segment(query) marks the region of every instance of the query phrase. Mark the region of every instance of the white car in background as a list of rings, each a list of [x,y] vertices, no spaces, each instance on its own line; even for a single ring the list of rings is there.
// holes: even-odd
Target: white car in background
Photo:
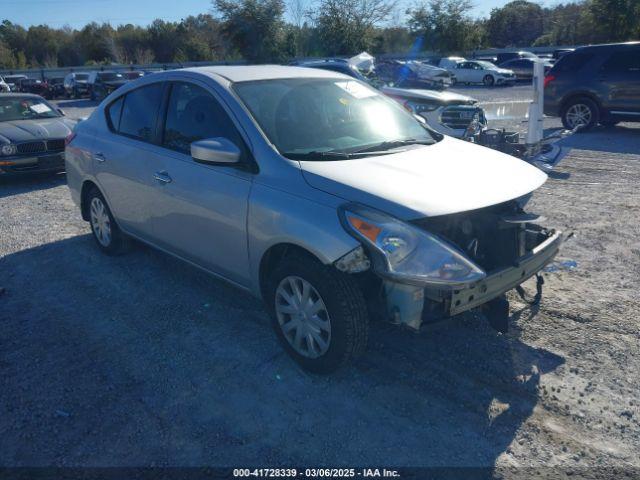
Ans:
[[[0,93],[6,93],[10,92],[10,88],[9,87],[2,77],[0,75]]]
[[[501,68],[487,61],[477,60],[465,60],[457,63],[454,69],[449,70],[455,77],[456,83],[473,84],[481,83],[487,86],[511,84],[512,86],[516,81],[516,75],[512,70]]]

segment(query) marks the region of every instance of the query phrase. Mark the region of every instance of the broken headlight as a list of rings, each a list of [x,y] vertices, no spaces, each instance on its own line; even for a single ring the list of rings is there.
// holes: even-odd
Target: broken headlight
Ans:
[[[486,277],[486,273],[455,248],[431,234],[384,213],[359,205],[344,205],[340,210],[341,221],[348,232],[363,243],[371,253],[374,269],[381,275],[403,283],[449,287],[476,282]]]

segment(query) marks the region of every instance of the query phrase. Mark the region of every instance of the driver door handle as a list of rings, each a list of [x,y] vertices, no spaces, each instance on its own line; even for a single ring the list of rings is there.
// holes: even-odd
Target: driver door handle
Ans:
[[[100,163],[105,162],[106,159],[103,153],[99,152],[94,154],[94,159]]]
[[[161,183],[166,184],[171,183],[172,179],[166,171],[159,171],[154,174],[154,179]]]

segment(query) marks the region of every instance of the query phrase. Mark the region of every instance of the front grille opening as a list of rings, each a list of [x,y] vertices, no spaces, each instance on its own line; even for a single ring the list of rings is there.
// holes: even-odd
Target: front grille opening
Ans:
[[[426,218],[413,221],[416,226],[440,237],[457,247],[487,272],[514,265],[523,254],[523,241],[525,233],[521,226],[517,224],[509,225],[500,220],[502,216],[520,213],[521,209],[516,202],[512,201],[472,211],[455,214]]]
[[[47,150],[52,152],[59,151],[64,151],[65,147],[65,139],[54,139],[52,140],[48,140],[47,143]]]
[[[20,154],[29,154],[45,152],[46,150],[46,145],[44,141],[37,141],[33,142],[28,142],[17,144],[17,152]]]
[[[453,129],[466,129],[473,119],[475,114],[478,113],[482,119],[482,111],[479,107],[471,106],[449,106],[442,111],[440,120],[443,125]]]
[[[63,137],[62,139],[54,139],[19,143],[16,147],[18,154],[26,155],[35,154],[46,152],[62,152],[65,148],[65,141]]]

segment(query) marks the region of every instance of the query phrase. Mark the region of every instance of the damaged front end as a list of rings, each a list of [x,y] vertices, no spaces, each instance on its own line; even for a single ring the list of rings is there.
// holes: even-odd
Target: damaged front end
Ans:
[[[522,209],[524,201],[519,199],[471,211],[414,220],[406,223],[378,212],[356,205],[345,206],[341,216],[345,228],[364,244],[336,262],[337,269],[353,273],[372,271],[378,279],[378,283],[369,281],[365,293],[371,302],[383,302],[386,319],[418,331],[423,324],[447,318],[475,308],[486,308],[493,326],[502,331],[506,330],[508,307],[504,294],[540,272],[557,254],[562,242],[562,233],[539,225],[543,218],[526,213]]]

